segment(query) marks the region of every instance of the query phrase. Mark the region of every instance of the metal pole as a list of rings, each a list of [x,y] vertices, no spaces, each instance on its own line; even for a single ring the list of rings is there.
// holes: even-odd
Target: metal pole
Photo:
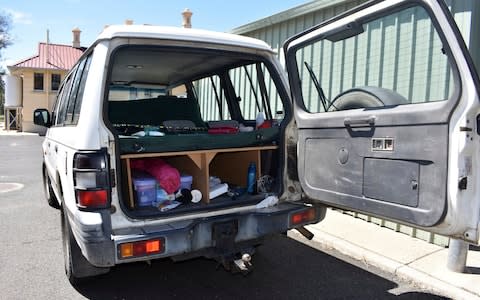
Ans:
[[[462,273],[465,271],[466,265],[467,256],[469,247],[469,243],[462,240],[456,239],[450,239],[449,246],[447,262],[447,268],[452,271]]]

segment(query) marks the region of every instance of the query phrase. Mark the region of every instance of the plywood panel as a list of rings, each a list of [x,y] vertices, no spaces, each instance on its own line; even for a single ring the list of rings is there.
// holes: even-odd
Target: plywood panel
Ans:
[[[201,163],[199,167],[189,156],[173,156],[171,157],[165,157],[164,160],[177,169],[182,174],[187,174],[193,177],[192,185],[192,189],[198,189],[202,194],[202,201],[205,202],[209,200],[204,196],[208,194],[208,174],[206,171],[205,165],[204,156],[201,157]]]
[[[249,151],[245,152],[219,153],[212,161],[210,165],[210,175],[219,177],[224,182],[244,187],[246,187],[247,181],[247,173],[250,162],[254,162],[257,167],[257,178],[259,177],[260,165],[260,151]]]

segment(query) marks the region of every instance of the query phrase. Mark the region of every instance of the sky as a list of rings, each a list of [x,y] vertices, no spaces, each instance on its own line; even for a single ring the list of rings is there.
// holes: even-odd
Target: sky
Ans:
[[[210,30],[227,32],[234,28],[309,2],[309,0],[242,0],[238,1],[220,0],[179,0],[169,1],[161,0],[153,1],[137,0],[133,1],[115,0],[46,0],[42,1],[30,0],[5,0],[0,2],[0,13],[8,13],[11,17],[11,26],[10,33],[13,38],[13,44],[2,51],[0,65],[4,67],[37,54],[38,42],[46,42],[48,29],[50,43],[71,45],[72,39],[72,29],[76,27],[81,28],[81,45],[87,47],[91,44],[106,25],[123,24],[126,19],[131,19],[136,24],[144,24],[174,26],[181,26],[182,22],[181,12],[188,7],[193,13],[191,27]]]

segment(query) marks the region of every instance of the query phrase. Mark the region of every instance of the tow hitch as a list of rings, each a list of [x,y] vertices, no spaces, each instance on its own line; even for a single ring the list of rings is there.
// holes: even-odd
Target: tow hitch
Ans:
[[[216,259],[219,264],[218,266],[222,265],[225,270],[230,272],[234,274],[237,273],[241,273],[242,275],[246,275],[253,270],[253,265],[251,262],[251,253],[245,253],[241,255],[241,258],[236,259],[234,258],[239,256],[232,254],[233,255],[228,255],[217,257]]]
[[[234,260],[234,266],[241,272],[245,275],[252,270],[253,266],[251,263],[251,255],[247,253],[246,253],[242,255],[241,259]]]

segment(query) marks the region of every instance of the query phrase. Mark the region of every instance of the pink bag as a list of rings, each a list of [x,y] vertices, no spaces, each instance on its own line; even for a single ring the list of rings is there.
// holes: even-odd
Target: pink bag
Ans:
[[[178,170],[168,164],[164,160],[157,158],[147,158],[143,159],[131,159],[131,167],[132,169],[145,172],[153,176],[157,181],[161,188],[165,190],[169,194],[171,194],[178,190],[180,186],[180,174]]]

